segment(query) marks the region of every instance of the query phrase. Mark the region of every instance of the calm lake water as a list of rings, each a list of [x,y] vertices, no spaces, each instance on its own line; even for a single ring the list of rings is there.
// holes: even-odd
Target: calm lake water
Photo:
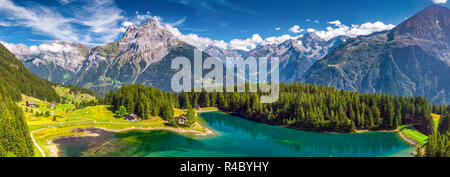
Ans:
[[[376,132],[357,134],[324,133],[304,131],[285,128],[257,123],[227,114],[218,112],[212,113],[203,113],[201,116],[208,126],[218,132],[221,136],[203,137],[185,136],[167,131],[131,131],[123,133],[117,133],[113,136],[99,141],[109,142],[101,148],[92,148],[92,139],[77,139],[76,141],[70,140],[58,142],[59,146],[62,151],[61,156],[116,156],[120,157],[124,156],[141,157],[331,157],[381,157],[394,156],[409,157],[414,148],[410,145],[401,140],[397,134],[392,132]],[[104,143],[100,142],[96,146]]]

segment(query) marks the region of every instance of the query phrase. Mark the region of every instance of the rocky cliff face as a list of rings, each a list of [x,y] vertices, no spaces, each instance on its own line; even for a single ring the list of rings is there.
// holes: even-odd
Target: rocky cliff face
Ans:
[[[27,68],[38,76],[53,82],[61,83],[65,83],[77,73],[85,60],[87,55],[91,49],[90,47],[81,44],[77,44],[67,43],[59,41],[54,41],[49,43],[45,43],[39,46],[33,46],[29,47],[22,44],[15,45],[13,44],[2,43],[21,61],[22,61]]]
[[[212,56],[217,57],[222,60],[224,61],[227,57],[232,57],[236,58],[245,56],[248,52],[241,50],[229,50],[217,47],[218,46],[208,46],[204,51]]]
[[[381,32],[367,36],[362,36],[349,40],[343,45],[337,48],[323,59],[314,64],[305,74],[302,79],[304,82],[332,86],[348,90],[373,93],[375,92],[388,93],[405,96],[425,96],[432,102],[437,104],[450,103],[450,66],[449,62],[450,58],[450,42],[449,38],[450,26],[450,10],[445,7],[434,5],[425,9],[390,31]]]
[[[171,78],[177,71],[171,69],[171,60],[179,56],[187,57],[193,64],[193,56],[195,47],[179,40],[156,21],[151,20],[138,27],[134,26],[130,26],[123,36],[123,38],[116,42],[110,43],[104,46],[100,46],[92,49],[82,67],[76,76],[68,82],[92,89],[101,94],[104,94],[111,90],[117,89],[126,84],[133,84],[137,83],[141,84],[150,85],[166,91],[171,91]],[[210,55],[203,54],[205,59]]]
[[[279,44],[262,45],[248,52],[232,50],[227,50],[216,47],[210,47],[205,50],[205,52],[214,56],[218,57],[223,60],[227,57],[243,57],[244,59],[248,57],[254,57],[258,59],[260,57],[265,57],[269,58],[274,57],[278,57],[280,62],[280,81],[287,83],[293,82],[299,80],[304,72],[318,60],[322,59],[327,53],[344,42],[349,39],[349,37],[343,36],[339,36],[327,41],[324,40],[314,33],[308,33],[297,39],[291,39]]]

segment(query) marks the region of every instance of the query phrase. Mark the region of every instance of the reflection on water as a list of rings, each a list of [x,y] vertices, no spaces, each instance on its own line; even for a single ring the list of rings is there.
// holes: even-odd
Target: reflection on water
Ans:
[[[324,157],[351,157],[358,156],[362,157],[403,156],[410,156],[413,147],[405,143],[398,137],[396,133],[383,133],[379,132],[356,134],[322,133],[296,130],[262,124],[250,121],[223,113],[203,113],[201,116],[209,127],[220,133],[220,136],[208,137],[191,137],[179,135],[168,131],[132,131],[124,133],[117,133],[114,138],[109,138],[108,143],[100,149],[80,147],[81,148],[67,148],[69,143],[59,143],[62,151],[62,155],[79,154],[83,156],[133,156],[140,157],[145,156],[156,157],[231,157],[235,156],[244,157]],[[67,151],[81,151],[75,153]]]

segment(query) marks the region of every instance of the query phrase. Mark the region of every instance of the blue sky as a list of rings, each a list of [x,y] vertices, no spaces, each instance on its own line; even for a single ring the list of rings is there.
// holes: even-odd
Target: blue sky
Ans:
[[[159,20],[161,24],[182,39],[201,48],[212,44],[226,48],[247,50],[253,48],[257,45],[278,42],[301,35],[307,32],[316,32],[322,37],[327,39],[337,35],[343,34],[356,36],[377,31],[389,29],[428,6],[434,3],[449,7],[447,0],[291,0],[158,0],[31,0],[0,0],[0,41],[17,44],[36,45],[53,40],[84,43],[90,45],[99,45],[118,40],[126,27],[131,24],[138,24],[151,18]]]

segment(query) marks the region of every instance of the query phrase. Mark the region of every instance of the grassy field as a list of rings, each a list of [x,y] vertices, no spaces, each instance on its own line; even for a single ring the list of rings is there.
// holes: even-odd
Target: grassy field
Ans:
[[[159,117],[150,117],[150,119],[131,122],[124,119],[115,117],[110,106],[103,105],[87,107],[83,109],[75,110],[75,106],[72,104],[59,104],[53,109],[48,108],[51,103],[31,97],[23,95],[23,100],[16,104],[23,109],[24,113],[30,132],[34,131],[33,136],[35,140],[39,145],[47,156],[56,156],[55,152],[56,146],[52,142],[52,140],[59,137],[85,134],[81,133],[72,132],[73,129],[78,128],[96,127],[119,131],[131,129],[174,129],[165,125],[168,122]],[[204,130],[203,125],[196,123],[190,127],[180,127],[175,129],[193,130],[199,132],[203,132]],[[174,108],[174,116],[179,116],[186,113],[186,111]],[[36,105],[35,109],[26,106],[26,101],[34,101]],[[42,156],[36,146],[35,149],[35,156],[40,157]],[[51,117],[46,115],[47,112],[52,113]],[[44,116],[39,114],[44,113]]]
[[[216,107],[204,107],[206,108],[201,108],[202,111],[214,110],[218,110],[218,108]]]
[[[402,132],[405,136],[407,136],[412,139],[420,143],[422,146],[426,144],[428,140],[428,136],[423,134],[417,130],[411,125],[405,125],[398,128],[398,130]],[[435,130],[437,130],[439,123],[440,117],[442,116],[435,114],[433,114],[431,115],[434,121],[435,125]]]
[[[412,139],[418,142],[422,145],[426,144],[428,140],[428,136],[427,136],[423,134],[417,130],[411,125],[405,125],[403,126],[402,126],[398,129],[406,136],[407,136]]]
[[[434,121],[435,125],[435,130],[439,129],[438,128],[439,122],[441,116],[436,114],[432,114],[432,117]]]
[[[54,87],[55,90],[58,95],[63,98],[67,100],[72,103],[80,103],[84,101],[89,101],[96,100],[96,98],[95,97],[88,94],[78,93],[70,93],[70,88],[60,87]]]

